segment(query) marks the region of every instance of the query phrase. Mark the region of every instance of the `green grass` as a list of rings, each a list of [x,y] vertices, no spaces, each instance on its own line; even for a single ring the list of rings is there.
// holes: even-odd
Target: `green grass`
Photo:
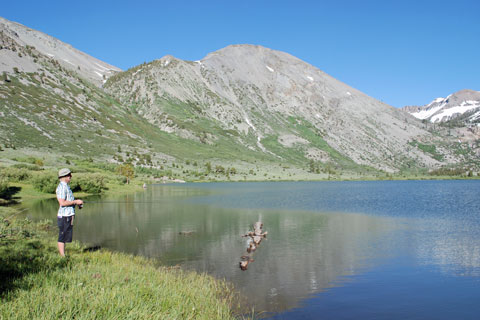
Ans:
[[[444,157],[443,155],[437,152],[436,147],[435,145],[431,144],[424,144],[417,141],[413,141],[408,143],[411,144],[409,145],[415,146],[419,149],[426,153],[430,154],[432,157],[434,159],[438,161],[443,161]]]
[[[215,279],[207,275],[184,271],[178,268],[161,267],[154,260],[101,250],[91,252],[77,242],[67,245],[67,258],[62,258],[58,255],[56,247],[55,227],[47,221],[36,223],[24,218],[15,208],[0,207],[0,277],[2,281],[0,285],[0,319],[142,319],[146,318],[161,319],[234,319],[233,308],[237,306],[237,297],[229,284]]]
[[[289,117],[289,125],[303,137],[309,141],[311,146],[313,146],[325,152],[329,155],[330,161],[327,163],[320,165],[324,168],[322,170],[326,172],[329,171],[331,166],[334,166],[336,170],[350,172],[366,172],[370,174],[376,174],[380,171],[368,166],[358,164],[348,157],[342,154],[330,146],[322,137],[322,133],[310,123],[304,119],[299,118]]]

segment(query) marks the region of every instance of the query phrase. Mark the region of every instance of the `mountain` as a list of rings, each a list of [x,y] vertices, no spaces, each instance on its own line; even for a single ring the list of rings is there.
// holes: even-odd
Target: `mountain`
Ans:
[[[427,144],[435,143],[436,138],[423,128],[421,122],[401,111],[376,100],[326,74],[320,70],[286,53],[252,45],[233,45],[210,54],[198,61],[185,61],[168,56],[112,76],[105,85],[106,91],[119,99],[122,104],[131,105],[140,114],[163,131],[214,145],[222,133],[230,135],[230,140],[242,147],[259,152],[271,154],[280,160],[295,161],[313,160],[325,164],[330,163],[344,167],[363,165],[387,171],[393,171],[417,165],[428,167],[438,165],[438,158],[417,148],[412,148],[412,141],[422,141]],[[438,151],[449,155],[449,149],[439,147]]]
[[[61,66],[74,71],[96,85],[101,86],[109,76],[122,70],[88,55],[57,39],[38,31],[29,28],[15,22],[10,21],[0,17],[0,32],[3,38],[8,37],[12,41],[2,44],[7,47],[15,42],[14,49],[16,46],[34,49],[43,55],[58,62]],[[9,50],[2,53],[2,58],[0,62],[0,72],[6,71],[10,72],[14,66],[23,72],[34,72],[38,71],[38,64],[34,61],[34,57],[27,55],[23,55],[19,52]]]
[[[463,166],[478,165],[474,147],[459,145],[456,137],[440,131],[434,132],[419,120],[405,112],[382,103],[337,80],[311,65],[286,53],[254,45],[233,45],[214,52],[197,61],[185,61],[169,56],[123,71],[89,56],[54,38],[16,23],[0,19],[0,66],[3,76],[0,80],[0,141],[7,149],[16,146],[12,154],[37,152],[58,162],[63,157],[92,157],[116,163],[128,162],[185,175],[189,179],[211,177],[210,172],[236,175],[236,179],[263,179],[274,176],[284,179],[312,178],[341,173],[368,174],[387,172],[426,170],[448,165]],[[238,170],[225,171],[234,165]]]
[[[480,123],[480,91],[469,90],[467,89],[456,92],[444,98],[436,98],[430,103],[424,106],[408,106],[403,108],[403,110],[408,112],[417,118],[422,120],[426,120],[435,123],[447,122],[454,119],[465,115],[464,123]]]
[[[77,50],[59,40],[16,23],[0,18],[0,70],[3,75],[0,82],[0,141],[6,148],[15,148],[14,154],[29,153],[37,153],[40,149],[42,155],[58,154],[67,156],[76,155],[87,157],[95,156],[104,160],[111,159],[120,145],[132,145],[123,149],[141,148],[148,152],[152,150],[146,146],[162,139],[157,135],[151,136],[153,142],[148,143],[149,135],[144,133],[157,131],[142,118],[132,113],[101,89],[103,78],[121,70]]]

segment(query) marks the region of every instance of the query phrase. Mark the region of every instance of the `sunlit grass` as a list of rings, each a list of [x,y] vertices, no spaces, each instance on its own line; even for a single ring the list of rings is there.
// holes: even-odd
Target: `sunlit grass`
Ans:
[[[159,267],[154,260],[101,250],[92,252],[76,242],[67,246],[67,258],[61,258],[56,251],[55,227],[48,222],[34,223],[21,217],[15,209],[0,207],[1,228],[0,233],[0,273],[2,280],[0,288],[0,319],[160,319],[233,319],[233,310],[236,299],[232,289],[226,282],[217,280],[208,275],[184,271],[178,268]]]

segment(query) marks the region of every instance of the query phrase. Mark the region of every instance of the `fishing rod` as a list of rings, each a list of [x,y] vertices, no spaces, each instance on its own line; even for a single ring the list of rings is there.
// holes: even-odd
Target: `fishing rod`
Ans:
[[[78,206],[80,210],[81,209],[82,209],[84,204],[120,204],[137,203],[145,203],[143,204],[152,203],[160,203],[160,201],[83,201],[83,204]]]
[[[112,203],[120,203],[118,204],[125,203],[159,203],[162,201],[83,201],[84,204],[88,203],[89,204],[95,204]]]

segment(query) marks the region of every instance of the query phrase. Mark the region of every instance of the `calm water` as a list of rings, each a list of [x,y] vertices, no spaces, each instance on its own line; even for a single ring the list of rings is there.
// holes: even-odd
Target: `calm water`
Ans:
[[[387,181],[383,182],[299,182],[277,183],[216,183],[149,186],[144,192],[115,198],[92,198],[77,215],[74,238],[90,244],[159,259],[163,263],[208,273],[231,282],[247,296],[249,302],[257,310],[264,310],[263,316],[278,319],[478,319],[480,315],[480,199],[480,181]],[[257,220],[263,221],[268,236],[253,255],[254,260],[246,271],[241,271],[237,265],[247,246],[246,238],[241,238]],[[35,218],[55,218],[58,203],[54,200],[38,202],[30,207],[29,214]],[[193,232],[187,236],[179,232]]]

